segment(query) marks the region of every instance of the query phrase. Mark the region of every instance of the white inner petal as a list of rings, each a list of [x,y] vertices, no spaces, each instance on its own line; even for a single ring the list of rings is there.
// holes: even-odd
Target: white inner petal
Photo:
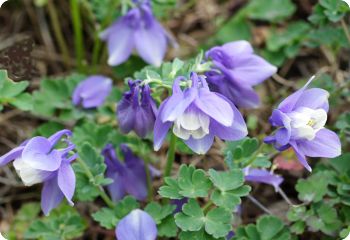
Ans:
[[[209,129],[210,119],[208,116],[203,113],[199,111],[190,110],[186,110],[185,112],[174,121],[173,133],[178,137],[182,139],[187,140],[192,136],[195,139],[200,139],[207,135],[209,133]]]
[[[13,163],[13,165],[25,186],[31,186],[38,183],[43,182],[46,176],[45,172],[41,171],[42,170],[35,169],[31,167],[21,158],[17,158]]]
[[[317,132],[325,126],[327,119],[327,114],[325,110],[321,109],[316,109],[316,110],[304,107],[300,107],[302,108],[299,108],[295,111],[289,114],[288,114],[291,119],[291,126],[295,137],[302,138],[309,140],[313,140],[315,137]]]

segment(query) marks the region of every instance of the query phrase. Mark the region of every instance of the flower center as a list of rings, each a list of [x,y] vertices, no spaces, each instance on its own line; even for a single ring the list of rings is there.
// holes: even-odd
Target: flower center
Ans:
[[[327,120],[327,114],[325,110],[321,109],[316,109],[316,110],[304,107],[302,107],[297,109],[293,112],[289,114],[288,114],[291,120],[292,134],[293,137],[305,139],[309,140],[313,140],[315,138],[316,134],[319,130],[323,128]]]
[[[195,139],[200,139],[204,137],[205,135],[209,134],[209,130],[210,118],[206,115],[204,114],[200,111],[189,107],[185,112],[174,121],[173,133],[178,137],[182,139],[187,140],[191,137]]]

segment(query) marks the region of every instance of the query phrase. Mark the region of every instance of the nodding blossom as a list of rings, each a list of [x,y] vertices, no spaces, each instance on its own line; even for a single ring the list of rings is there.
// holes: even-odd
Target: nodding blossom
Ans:
[[[306,159],[306,156],[313,157],[320,157],[333,158],[341,155],[341,144],[339,138],[336,133],[325,128],[329,106],[328,101],[329,93],[325,90],[318,88],[307,89],[312,80],[311,78],[305,86],[285,99],[279,104],[278,108],[274,110],[269,120],[271,124],[277,128],[276,132],[272,135],[265,138],[265,142],[273,145],[278,151],[283,151],[291,147],[296,154],[301,164],[309,171],[312,171]]]
[[[233,102],[236,106],[246,108],[254,108],[258,107],[260,103],[259,96],[253,88],[255,85],[259,84],[277,72],[277,68],[255,54],[253,49],[249,42],[245,41],[236,41],[234,42],[230,42],[218,47],[214,47],[206,52],[206,58],[213,60],[213,69],[206,73],[207,78],[210,89],[220,93]]]
[[[112,89],[112,80],[106,77],[98,75],[93,75],[78,84],[73,93],[72,100],[73,104],[76,106],[80,105],[84,108],[95,108],[101,106],[104,102],[110,93]]]
[[[118,65],[126,61],[129,57],[134,49],[136,49],[141,58],[148,63],[156,66],[160,66],[165,55],[168,43],[172,43],[165,30],[157,20],[153,14],[150,2],[148,1],[135,2],[136,6],[128,11],[127,14],[121,17],[108,28],[100,34],[101,39],[107,42],[109,55],[108,64],[112,66]]]
[[[140,209],[136,209],[132,211],[118,222],[115,232],[118,240],[155,240],[157,237],[157,226],[155,221],[148,213]]]
[[[130,91],[126,92],[123,96],[117,107],[117,117],[120,129],[124,133],[128,133],[133,130],[139,137],[143,138],[147,136],[153,129],[156,117],[157,112],[157,108],[155,103],[151,95],[150,88],[147,84],[142,86],[140,80],[129,80]]]
[[[67,146],[56,150],[55,148],[61,138],[65,136],[68,137],[72,134],[70,130],[62,130],[48,138],[39,136],[31,138],[1,157],[0,158],[0,166],[3,166],[13,161],[13,165],[15,169],[25,186],[31,186],[38,183],[44,183],[41,198],[41,208],[45,215],[48,215],[52,209],[56,207],[62,200],[65,197],[70,205],[73,205],[72,199],[75,189],[76,177],[70,163],[77,157],[77,154],[69,154],[76,147],[67,139],[65,139]]]
[[[154,146],[155,150],[159,150],[170,128],[176,136],[181,139],[195,152],[199,154],[203,154],[207,152],[213,143],[215,135],[224,140],[238,140],[244,138],[247,134],[247,127],[241,114],[233,104],[225,97],[219,93],[211,92],[204,77],[199,76],[195,73],[191,73],[191,79],[192,85],[182,90],[180,86],[180,82],[181,78],[177,78],[174,82],[172,95],[165,100],[161,105],[156,120],[154,130]]]
[[[103,149],[102,154],[104,156],[106,165],[107,165],[106,176],[114,181],[107,187],[113,201],[117,201],[121,199],[128,194],[133,195],[137,199],[141,201],[147,199],[147,180],[144,161],[134,155],[131,150],[127,145],[123,144],[120,147],[122,153],[124,157],[124,162],[122,162],[117,158],[116,153],[114,148],[111,144],[107,144],[105,148]],[[152,166],[149,166],[150,173],[152,177],[160,176],[160,172]]]

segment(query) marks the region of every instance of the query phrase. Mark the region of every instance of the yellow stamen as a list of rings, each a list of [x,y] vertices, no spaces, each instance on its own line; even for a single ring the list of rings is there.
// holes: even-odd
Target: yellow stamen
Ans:
[[[308,126],[313,127],[314,123],[315,125],[315,120],[314,119],[310,119],[307,124]]]

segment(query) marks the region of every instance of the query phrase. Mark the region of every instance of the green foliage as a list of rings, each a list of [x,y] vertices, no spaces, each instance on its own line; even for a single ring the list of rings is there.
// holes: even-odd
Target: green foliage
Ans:
[[[293,4],[291,0],[252,0],[249,4],[246,9],[247,14],[251,19],[268,21],[273,22],[277,22],[282,21],[292,16],[296,9],[295,5]]]
[[[244,184],[244,177],[242,171],[237,169],[226,172],[221,172],[211,169],[207,173],[202,170],[196,169],[193,166],[181,165],[177,179],[169,178],[165,178],[165,185],[160,187],[159,194],[163,197],[174,199],[181,199],[185,197],[189,198],[188,204],[183,204],[182,211],[175,215],[175,223],[182,231],[180,234],[180,239],[205,239],[220,238],[226,236],[231,229],[231,222],[233,218],[232,213],[234,208],[241,203],[240,197],[247,195],[251,188]],[[196,198],[206,198],[210,194],[211,201],[202,208]],[[159,207],[156,207],[158,214],[163,214]]]
[[[100,225],[108,229],[114,229],[117,225],[119,221],[133,210],[139,208],[139,204],[134,198],[130,196],[127,196],[124,198],[115,205],[114,209],[108,208],[105,207],[94,213],[92,216],[95,221],[99,222]]]
[[[86,170],[82,164],[78,162],[74,163],[73,166],[76,176],[77,181],[76,184],[76,191],[75,196],[78,200],[83,201],[91,201],[95,199],[99,194],[98,188],[104,185],[111,184],[111,179],[104,178],[104,175],[106,168],[103,158],[100,153],[97,153],[95,149],[88,143],[84,143],[81,147],[78,147],[78,151],[79,157],[85,164],[92,174],[92,176],[87,176]]]
[[[250,224],[244,227],[242,226],[237,229],[236,234],[233,239],[236,240],[274,240],[286,240],[293,239],[287,227],[283,223],[280,219],[274,216],[263,216],[258,219],[256,225]]]
[[[195,169],[195,167],[194,166],[190,166],[182,165],[179,171],[178,184],[178,185],[180,189],[179,193],[184,197],[194,198],[199,197],[203,197],[207,196],[208,192],[211,187],[211,183],[207,177],[204,171],[200,169]]]
[[[68,76],[55,79],[47,78],[49,79],[42,79],[40,83],[40,89],[33,93],[33,113],[39,115],[48,117],[52,116],[56,116],[63,120],[73,120],[81,118],[83,116],[83,112],[78,109],[74,107],[71,101],[71,97],[74,89],[78,83],[87,76],[77,74],[73,74]]]
[[[288,219],[293,223],[291,230],[292,231],[297,234],[302,234],[305,228],[307,228],[313,231],[320,231],[329,236],[333,236],[339,233],[341,237],[350,223],[349,215],[350,213],[350,168],[348,164],[350,154],[347,153],[333,159],[326,165],[320,164],[316,167],[315,172],[308,178],[304,180],[299,180],[296,186],[299,198],[307,203],[303,206],[296,206],[290,209],[287,215]],[[343,228],[344,231],[340,232]]]
[[[175,237],[177,233],[177,227],[175,223],[175,220],[172,214],[177,206],[166,204],[168,205],[163,205],[163,206],[156,202],[151,202],[146,206],[144,210],[150,214],[157,224],[158,232],[158,236],[163,237]]]
[[[126,137],[117,132],[114,127],[106,124],[98,124],[91,122],[85,122],[83,125],[77,126],[73,129],[73,133],[72,141],[79,146],[87,142],[97,149],[102,150],[107,143],[114,143],[119,144],[126,141]]]
[[[39,203],[27,203],[21,206],[21,207],[16,214],[10,226],[11,226],[10,230],[5,236],[10,240],[23,239],[23,236],[25,232],[28,228],[31,223],[35,220],[40,212],[41,211]]]
[[[313,12],[309,19],[312,23],[322,25],[328,22],[328,21],[333,22],[337,22],[343,18],[348,11],[349,13],[349,8],[346,3],[342,1],[326,0],[320,0],[318,4],[314,6]]]
[[[41,125],[37,128],[36,129],[34,135],[36,135],[41,136],[48,137],[61,130],[64,129],[64,125],[61,125],[63,124],[51,121],[49,122],[47,122]]]
[[[249,40],[252,38],[251,27],[244,14],[244,12],[240,12],[239,14],[236,14],[223,25],[215,35],[215,39],[218,43],[223,44],[231,41],[240,40]]]
[[[32,100],[31,96],[27,93],[23,93],[24,90],[28,87],[29,83],[28,81],[15,82],[8,78],[7,71],[5,70],[0,70],[0,109],[2,109],[4,104],[5,105],[10,104],[22,110],[27,111],[32,109]]]
[[[60,205],[62,206],[52,211],[49,216],[42,219],[36,220],[31,224],[26,232],[24,237],[27,239],[51,240],[70,239],[75,239],[83,235],[83,233],[86,228],[86,224],[77,211],[69,206],[65,205]]]
[[[244,185],[243,187],[244,181],[244,176],[242,170],[232,170],[228,172],[218,172],[210,168],[209,172],[210,178],[213,183],[217,189],[214,190],[211,194],[211,199],[216,205],[227,209],[233,211],[235,207],[241,203],[240,197],[248,195],[252,187]]]
[[[161,187],[159,191],[160,195],[167,198],[176,199],[180,199],[184,197],[194,198],[199,197],[204,197],[208,195],[208,192],[212,185],[210,181],[203,170],[196,169],[192,166],[181,165],[179,172],[179,176],[177,180],[172,179],[168,177],[165,180],[166,185]]]
[[[306,38],[307,34],[310,29],[310,27],[308,23],[302,21],[298,21],[289,24],[286,28],[281,31],[278,31],[274,29],[271,31],[269,37],[266,42],[267,46],[265,54],[264,54],[271,63],[276,65],[281,66],[285,60],[285,59],[294,57],[298,54],[303,42]],[[277,56],[282,55],[284,57],[272,58],[269,56]]]
[[[205,215],[202,209],[194,199],[190,199],[188,203],[183,206],[183,212],[175,214],[175,221],[178,227],[185,231],[200,231],[203,227],[207,233],[215,238],[217,238],[226,236],[231,229],[231,212],[222,208],[215,208],[211,210]]]
[[[247,167],[245,166],[249,165],[255,167],[262,167],[266,168],[271,166],[271,162],[270,162],[268,157],[258,151],[259,149],[259,141],[255,138],[251,138],[247,137],[239,141],[229,142],[226,143],[226,147],[224,151],[226,164],[228,165],[230,169]]]
[[[119,1],[117,0],[87,0],[89,1],[84,1],[85,5],[85,6],[89,7],[90,11],[92,12],[93,16],[97,22],[102,23],[110,22],[116,19],[119,14],[118,15],[118,11],[111,11],[111,9],[115,9],[119,3]],[[108,6],[110,7],[105,7]]]
[[[316,202],[320,201],[327,192],[328,189],[329,179],[331,173],[322,171],[312,175],[307,179],[302,179],[298,180],[298,182],[295,187],[299,194],[298,193],[298,198],[303,201],[306,202]]]
[[[155,88],[159,87],[163,87],[171,89],[174,81],[177,77],[182,76],[186,78],[190,78],[190,73],[193,71],[200,73],[202,73],[210,69],[211,62],[209,61],[203,63],[203,59],[204,55],[202,51],[196,58],[190,59],[186,61],[183,61],[177,58],[176,58],[171,62],[166,62],[162,64],[159,68],[152,66],[147,66],[140,71],[134,73],[134,78],[144,80],[149,83]],[[157,100],[159,100],[160,95],[158,95],[163,93],[159,90],[158,93],[153,94],[153,97]],[[182,82],[183,85],[190,84],[187,82]]]

